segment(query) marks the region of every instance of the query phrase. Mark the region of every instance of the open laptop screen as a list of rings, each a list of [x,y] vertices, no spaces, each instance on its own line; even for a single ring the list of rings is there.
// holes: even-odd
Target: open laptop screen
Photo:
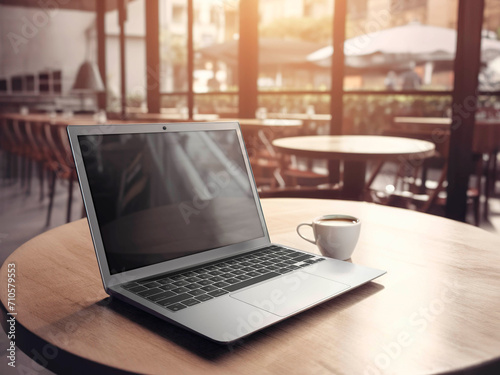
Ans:
[[[211,131],[200,131],[133,134],[79,135],[78,138],[110,272],[114,274],[204,251],[263,237],[264,233],[249,180],[236,130],[215,130]]]

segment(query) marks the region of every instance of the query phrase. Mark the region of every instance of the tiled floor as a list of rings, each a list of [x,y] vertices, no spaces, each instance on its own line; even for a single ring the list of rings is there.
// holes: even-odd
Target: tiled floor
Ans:
[[[32,182],[31,193],[27,195],[19,181],[0,177],[0,264],[16,249],[25,242],[48,229],[45,225],[48,202],[47,196],[40,202],[39,195],[39,183],[35,177]],[[67,182],[58,181],[50,228],[66,223]],[[6,365],[6,356],[2,355],[0,362],[0,373],[5,374],[14,374],[18,373],[19,366],[25,366],[25,373],[50,374],[52,373],[37,366],[24,354],[18,349],[17,354],[18,369],[12,369]],[[486,220],[482,220],[481,227],[489,231],[500,234],[500,200],[498,196],[490,200],[490,217]],[[72,219],[76,221],[81,215],[82,202],[78,186],[75,182],[74,186]],[[5,353],[8,346],[6,336],[2,330],[0,334],[0,352]],[[0,156],[0,169],[3,175],[2,160]],[[496,190],[500,193],[500,180]]]

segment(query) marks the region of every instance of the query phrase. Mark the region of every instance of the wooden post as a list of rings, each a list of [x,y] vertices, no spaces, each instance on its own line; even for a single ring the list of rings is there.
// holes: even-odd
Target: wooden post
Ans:
[[[106,71],[106,45],[105,22],[106,4],[106,0],[96,0],[96,23],[97,45],[97,62],[100,74],[105,88],[105,92],[99,93],[97,95],[97,102],[99,110],[106,110],[107,106],[107,94],[106,90],[107,86]]]
[[[254,0],[240,0],[240,34],[239,38],[238,71],[239,93],[238,116],[241,118],[254,118],[258,105],[258,70],[259,64],[258,49],[259,45],[258,34],[258,25],[259,21],[258,12],[258,1]]]
[[[188,0],[188,15],[187,24],[188,30],[187,49],[188,47],[187,56],[187,70],[188,90],[187,99],[188,111],[189,119],[193,119],[194,113],[194,100],[193,85],[194,63],[194,57],[193,34],[193,21],[194,17],[193,4],[193,0]]]
[[[466,215],[467,193],[470,173],[472,172],[472,146],[478,87],[478,76],[480,65],[480,55],[481,37],[483,18],[484,0],[460,0],[457,33],[457,45],[454,72],[455,72],[452,111],[452,120],[450,142],[446,213],[446,217],[465,222]]]
[[[329,134],[334,135],[338,135],[342,134],[343,113],[343,91],[344,69],[344,51],[345,31],[346,5],[346,1],[335,1],[333,19],[333,50],[331,69],[331,87],[330,110],[332,118],[330,124]],[[330,183],[335,183],[340,180],[339,161],[333,160],[328,161],[329,179]]]
[[[118,5],[118,13],[120,33],[119,35],[120,57],[120,68],[121,100],[121,116],[124,120],[126,116],[126,74],[125,51],[125,29],[126,11],[126,7],[127,3],[126,0],[119,0]]]
[[[145,14],[146,36],[146,83],[147,107],[149,113],[160,113],[161,104],[160,101],[160,64],[159,41],[159,0],[155,0],[153,1],[145,1]]]

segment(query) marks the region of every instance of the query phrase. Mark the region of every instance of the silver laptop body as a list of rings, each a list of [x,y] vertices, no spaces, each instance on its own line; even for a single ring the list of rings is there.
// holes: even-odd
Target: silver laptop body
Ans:
[[[230,343],[368,282],[382,275],[383,271],[323,257],[271,243],[239,126],[235,121],[214,123],[144,124],[128,125],[68,126],[68,132],[94,246],[104,286],[105,292],[163,319],[221,343]]]

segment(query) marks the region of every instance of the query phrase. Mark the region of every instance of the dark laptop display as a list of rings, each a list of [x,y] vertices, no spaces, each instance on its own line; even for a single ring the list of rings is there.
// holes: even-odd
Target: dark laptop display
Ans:
[[[196,253],[265,236],[258,212],[235,129],[210,131],[136,134],[79,135],[78,139],[111,275]]]

